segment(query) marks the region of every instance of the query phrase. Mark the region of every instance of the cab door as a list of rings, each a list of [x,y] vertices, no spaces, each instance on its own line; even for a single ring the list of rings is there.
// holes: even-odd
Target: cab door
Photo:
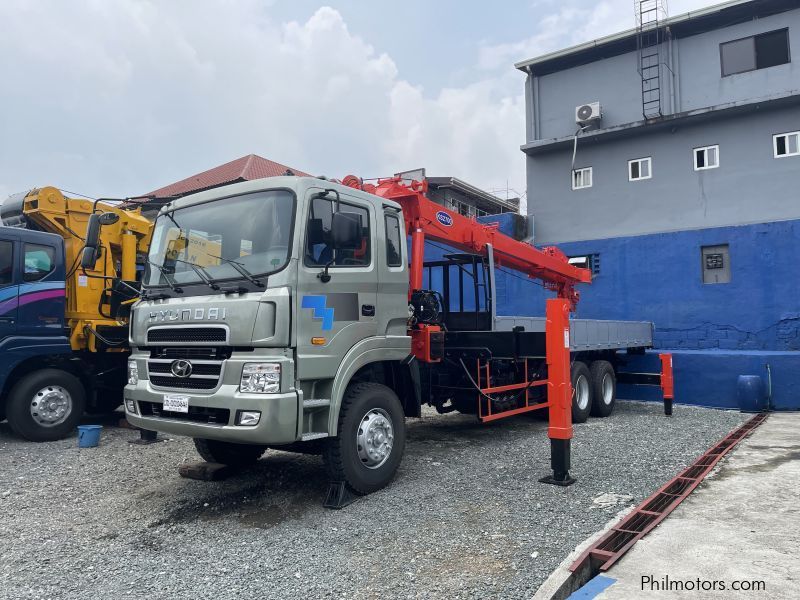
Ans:
[[[15,335],[17,331],[18,301],[19,288],[17,280],[17,271],[15,257],[18,251],[18,241],[11,239],[6,235],[0,233],[0,343],[5,339]]]
[[[296,295],[297,333],[297,379],[328,379],[335,375],[346,353],[359,342],[378,333],[376,316],[381,309],[377,306],[378,268],[376,245],[377,216],[375,203],[341,192],[338,211],[357,214],[360,220],[362,238],[360,246],[354,249],[334,250],[331,246],[330,230],[333,211],[337,210],[334,194],[320,197],[321,188],[311,188],[308,192],[305,219],[300,222],[304,228],[298,272],[298,287]],[[330,278],[326,283],[322,275],[327,264]]]

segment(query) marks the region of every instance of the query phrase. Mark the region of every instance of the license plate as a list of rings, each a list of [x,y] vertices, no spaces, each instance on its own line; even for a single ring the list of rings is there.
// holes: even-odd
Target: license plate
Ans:
[[[189,397],[181,395],[164,395],[163,402],[163,410],[167,411],[183,413],[188,413],[189,405]]]

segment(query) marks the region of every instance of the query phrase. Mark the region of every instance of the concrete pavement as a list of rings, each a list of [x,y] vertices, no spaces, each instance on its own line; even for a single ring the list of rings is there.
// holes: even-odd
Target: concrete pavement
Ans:
[[[773,413],[751,436],[741,442],[711,475],[659,526],[634,546],[632,550],[605,575],[616,580],[603,590],[597,583],[587,597],[602,599],[682,598],[746,598],[795,599],[800,597],[800,413]]]

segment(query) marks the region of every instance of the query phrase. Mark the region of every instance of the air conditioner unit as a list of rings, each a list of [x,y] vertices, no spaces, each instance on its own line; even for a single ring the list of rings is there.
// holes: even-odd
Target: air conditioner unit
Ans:
[[[579,124],[583,124],[598,120],[602,118],[600,103],[598,102],[594,102],[581,105],[576,107],[575,112],[575,121]]]

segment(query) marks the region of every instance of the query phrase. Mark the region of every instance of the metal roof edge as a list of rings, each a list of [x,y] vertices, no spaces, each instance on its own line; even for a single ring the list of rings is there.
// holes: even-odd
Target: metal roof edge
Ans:
[[[636,28],[631,28],[626,30],[583,43],[515,63],[514,67],[524,72],[531,66],[547,62],[551,60],[564,57],[614,42],[624,40],[636,35]],[[734,6],[750,3],[754,3],[758,0],[726,0],[728,1],[667,18],[663,23],[664,26],[670,26],[696,18],[709,15]]]

